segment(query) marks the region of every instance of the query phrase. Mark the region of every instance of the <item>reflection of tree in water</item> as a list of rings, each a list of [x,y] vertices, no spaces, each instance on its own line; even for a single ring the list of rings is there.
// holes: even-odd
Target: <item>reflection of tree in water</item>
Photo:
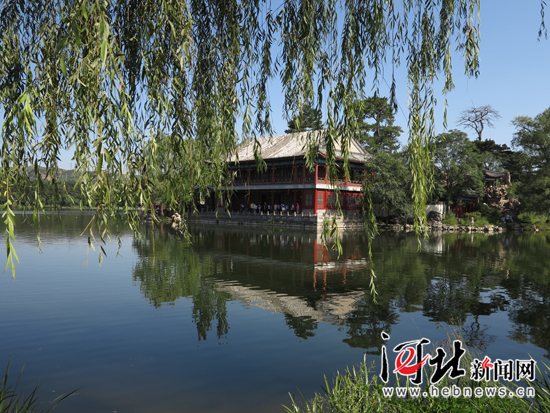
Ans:
[[[284,315],[286,324],[293,330],[295,335],[300,338],[305,339],[315,336],[314,330],[318,329],[318,324],[315,320],[308,316],[302,316],[296,317],[286,313]]]
[[[550,256],[549,252],[550,237],[545,234],[525,234],[508,239],[509,251],[507,263],[508,272],[507,276],[502,282],[502,286],[506,289],[509,302],[507,309],[509,318],[514,324],[513,330],[509,333],[511,338],[520,343],[529,342],[547,351],[546,358],[550,357]]]
[[[489,315],[498,310],[499,305],[493,300],[489,303],[484,302],[483,295],[497,287],[506,276],[505,259],[501,250],[502,242],[495,243],[496,238],[474,236],[468,235],[453,235],[445,237],[446,243],[446,248],[443,254],[426,256],[428,282],[424,310],[434,321],[458,324],[463,324],[469,315]]]
[[[227,313],[226,302],[231,299],[231,294],[220,292],[215,289],[212,283],[205,282],[201,282],[197,293],[193,295],[193,320],[197,326],[198,340],[207,340],[207,332],[211,330],[214,317],[217,321],[217,326],[216,330],[218,339],[227,335],[229,327],[227,319]]]
[[[388,300],[378,300],[379,304],[373,302],[371,296],[366,296],[364,301],[359,303],[356,310],[351,313],[344,323],[347,327],[347,333],[350,337],[342,340],[351,347],[369,349],[368,353],[371,354],[379,355],[381,347],[384,343],[381,337],[381,332],[391,333],[391,325],[397,324],[399,316]]]
[[[352,296],[350,292],[368,291],[368,269],[343,263],[319,267],[314,259],[319,248],[315,235],[304,233],[264,234],[258,231],[212,229],[208,227],[195,232],[193,250],[170,233],[148,229],[143,239],[137,239],[134,243],[139,259],[134,266],[134,280],[139,281],[142,293],[156,307],[174,303],[180,296],[193,299],[193,319],[197,326],[199,340],[204,340],[215,322],[218,338],[228,333],[226,302],[234,296],[265,309],[285,314],[285,322],[298,338],[306,339],[315,336],[319,321],[325,320],[343,326],[348,334],[344,341],[349,345],[377,352],[383,343],[380,335],[382,331],[390,333],[393,325],[398,323],[400,313],[420,311],[432,321],[460,325],[466,344],[470,347],[482,350],[495,339],[483,318],[497,312],[507,312],[515,325],[510,337],[519,342],[529,341],[542,348],[550,349],[550,259],[547,236],[530,236],[453,234],[446,235],[431,243],[430,248],[419,254],[416,238],[403,234],[380,234],[373,245],[378,305],[373,302],[369,292]],[[343,241],[350,262],[360,263],[362,240],[347,234]]]
[[[351,347],[366,349],[369,354],[379,355],[381,347],[385,342],[381,338],[382,331],[390,334],[393,326],[399,322],[398,308],[403,312],[417,311],[422,305],[425,286],[424,269],[420,256],[417,252],[417,243],[415,238],[408,236],[404,233],[384,233],[377,237],[376,242],[373,246],[374,266],[376,274],[376,288],[378,293],[375,303],[369,291],[365,293],[363,299],[355,305],[355,308],[343,322],[349,337],[343,340]]]
[[[521,343],[530,342],[548,351],[550,347],[550,293],[550,258],[548,254],[548,237],[536,234],[513,236],[509,234],[490,237],[453,234],[445,237],[447,244],[446,252],[440,256],[427,257],[429,264],[427,277],[430,281],[427,286],[424,313],[434,320],[462,325],[462,333],[468,346],[482,350],[496,339],[489,333],[490,327],[482,323],[483,316],[487,316],[496,312],[507,312],[510,319],[515,324],[510,338]]]
[[[496,288],[505,275],[505,256],[502,250],[502,244],[497,238],[474,236],[470,234],[456,235],[445,236],[446,246],[445,251],[439,255],[425,256],[426,260],[429,264],[426,268],[428,282],[426,288],[426,294],[423,309],[424,314],[433,321],[462,326],[461,330],[466,345],[472,348],[482,350],[495,340],[495,336],[489,333],[489,327],[480,322],[480,316],[487,316],[498,311],[502,311],[502,296],[494,293],[488,294],[492,289]],[[485,302],[488,297],[491,302]]]
[[[478,314],[472,317],[472,322],[467,322],[463,325],[462,330],[462,336],[467,347],[479,350],[483,352],[487,349],[488,345],[495,341],[495,336],[488,333],[490,326],[480,324]]]
[[[550,358],[550,299],[548,296],[542,297],[532,291],[530,294],[523,294],[519,299],[514,301],[509,311],[509,317],[515,323],[514,330],[510,333],[510,337],[514,340],[521,343],[530,342],[535,345],[544,349],[548,352],[545,357]]]
[[[158,228],[147,227],[142,237],[134,239],[133,246],[136,250],[139,261],[133,265],[133,279],[140,283],[140,291],[157,309],[164,304],[174,305],[175,301],[182,297],[191,297],[193,304],[193,319],[197,327],[198,340],[206,340],[207,332],[211,330],[213,319],[217,320],[217,338],[227,335],[228,329],[226,302],[231,299],[231,295],[224,292],[217,291],[207,277],[217,272],[217,265],[209,255],[200,256],[187,244],[181,239],[172,233]]]
[[[510,308],[508,312],[510,319],[515,323],[514,330],[509,334],[512,339],[521,343],[529,342],[548,351],[545,357],[550,358],[550,257],[548,253],[548,237],[537,234],[523,240],[522,247],[526,248],[527,243],[530,249],[535,251],[536,260],[532,260],[532,255],[528,256],[520,249],[510,262],[510,275],[504,284],[512,298]]]
[[[433,321],[461,325],[465,322],[473,301],[477,301],[477,297],[473,291],[469,291],[468,284],[468,280],[458,279],[452,279],[447,273],[442,273],[438,277],[431,280],[426,286],[426,292],[423,309],[424,314]]]
[[[494,312],[506,312],[509,305],[509,301],[506,295],[498,293],[492,293],[490,296],[490,303],[476,302],[472,304],[472,316],[470,316],[471,321],[467,321],[462,328],[462,334],[468,347],[477,349],[482,351],[486,350],[487,346],[495,341],[495,336],[490,334],[489,333],[490,326],[480,323],[480,316],[489,315]]]

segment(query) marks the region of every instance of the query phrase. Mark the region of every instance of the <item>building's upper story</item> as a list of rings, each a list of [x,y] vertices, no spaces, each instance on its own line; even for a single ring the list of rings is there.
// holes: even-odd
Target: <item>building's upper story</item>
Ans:
[[[235,173],[233,183],[234,187],[253,187],[259,185],[287,185],[291,184],[303,186],[322,185],[328,185],[325,162],[327,149],[325,142],[326,131],[313,131],[273,136],[248,140],[239,145],[236,153],[231,159],[231,168]],[[336,184],[352,187],[360,187],[363,181],[365,172],[364,162],[371,156],[356,140],[351,139],[349,145],[349,152],[348,157],[350,168],[350,178],[346,178],[343,168],[339,169]],[[315,169],[307,169],[305,160],[308,149],[308,139],[313,139],[313,148]],[[257,170],[254,154],[254,147],[256,143],[262,158],[267,167],[262,173]],[[336,142],[334,149],[338,165],[342,167],[344,158],[340,142]]]

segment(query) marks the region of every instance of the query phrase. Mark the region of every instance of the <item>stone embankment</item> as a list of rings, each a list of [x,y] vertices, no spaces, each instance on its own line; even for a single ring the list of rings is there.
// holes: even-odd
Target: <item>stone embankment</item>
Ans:
[[[539,230],[535,225],[529,224],[509,224],[506,226],[501,226],[491,225],[476,227],[460,225],[451,226],[440,223],[429,223],[429,230],[437,232],[462,233],[467,233],[472,232],[479,233],[492,234],[501,233],[507,231],[511,231],[526,232],[524,231],[538,232]],[[406,225],[405,229],[403,225],[397,224],[392,224],[378,223],[378,229],[384,231],[413,231],[413,225]]]
[[[272,224],[275,217],[277,220],[277,224],[287,226],[318,227],[317,222],[317,218],[315,215],[293,216],[275,216],[271,215],[271,219],[267,220],[268,216],[252,215],[245,214],[241,215],[241,219],[232,219],[217,217],[213,214],[210,220],[204,219],[200,219],[199,223],[233,223],[239,225],[259,225]],[[430,231],[443,232],[455,232],[459,233],[470,232],[483,233],[490,234],[503,232],[507,230],[524,231],[538,231],[537,227],[531,224],[507,224],[506,227],[491,225],[476,227],[460,225],[452,226],[441,223],[442,216],[436,216],[431,213],[428,216],[428,223]],[[389,224],[378,222],[378,229],[384,231],[413,231],[413,225],[406,224],[405,228],[402,224],[392,223]],[[179,214],[175,213],[168,222],[177,230],[184,230],[186,226],[186,221]],[[360,221],[355,228],[361,228]]]
[[[451,226],[440,223],[429,223],[429,228],[431,231],[450,232],[467,232],[490,233],[497,233],[506,231],[505,227],[491,225],[478,227],[464,226],[461,225]],[[378,225],[379,230],[394,231],[413,231],[413,225],[406,225],[405,229],[403,225],[397,224],[386,224],[382,223]]]
[[[443,214],[431,210],[427,217],[427,221],[429,230],[439,232],[447,232],[468,233],[472,232],[489,234],[500,233],[509,230],[521,232],[524,231],[531,231],[536,232],[539,230],[535,225],[523,223],[508,223],[504,225],[490,225],[475,227],[476,226],[460,225],[447,225],[442,222],[444,218]],[[412,231],[414,226],[410,225],[404,226],[396,221],[391,223],[378,223],[378,227],[380,230],[393,231]]]
[[[461,225],[451,226],[440,223],[435,223],[429,227],[432,231],[455,232],[468,232],[491,233],[497,233],[506,231],[506,228],[500,226],[490,225],[482,226],[478,227]]]

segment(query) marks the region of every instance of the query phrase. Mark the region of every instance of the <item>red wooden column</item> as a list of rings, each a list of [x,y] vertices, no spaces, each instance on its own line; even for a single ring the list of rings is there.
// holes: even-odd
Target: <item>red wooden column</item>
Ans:
[[[274,190],[271,190],[271,212],[274,213],[275,213],[274,208]],[[276,168],[274,164],[272,167],[272,172],[271,183],[272,185],[275,184],[275,172]]]
[[[304,163],[302,165],[302,183],[305,183],[306,181],[306,165],[304,160]]]
[[[247,202],[246,209],[248,209],[250,208],[251,198],[250,188],[251,180],[251,173],[250,166],[247,171],[248,175],[247,176],[248,197]]]
[[[318,165],[316,162],[315,169],[315,177],[314,182],[317,183],[318,181]]]
[[[317,212],[317,203],[318,191],[316,188],[313,193],[313,204],[314,214],[318,213]],[[316,168],[317,170],[317,167]]]

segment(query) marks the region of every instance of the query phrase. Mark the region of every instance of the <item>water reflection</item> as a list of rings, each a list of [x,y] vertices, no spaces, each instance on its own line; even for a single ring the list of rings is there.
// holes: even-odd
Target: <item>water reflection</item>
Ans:
[[[548,351],[550,347],[550,308],[549,304],[550,258],[548,251],[550,240],[549,236],[508,234],[488,236],[477,234],[450,234],[436,236],[422,243],[423,251],[419,253],[416,238],[405,234],[384,234],[378,237],[373,245],[378,296],[375,304],[369,292],[369,275],[365,258],[365,239],[363,234],[347,233],[342,235],[343,257],[338,261],[333,251],[324,249],[316,233],[286,231],[273,231],[210,226],[193,230],[193,245],[188,245],[168,230],[147,228],[142,239],[136,239],[133,244],[139,258],[133,269],[134,280],[139,281],[142,294],[156,307],[174,304],[181,296],[193,300],[193,316],[197,326],[198,339],[203,341],[216,323],[217,338],[228,335],[227,301],[237,300],[244,304],[283,314],[286,325],[301,339],[313,339],[320,323],[325,322],[339,326],[346,333],[343,341],[351,347],[362,348],[372,354],[378,354],[382,344],[381,331],[391,333],[405,313],[418,313],[433,323],[434,329],[440,323],[460,326],[467,345],[483,351],[500,337],[502,318],[492,320],[494,315],[506,313],[510,326],[507,336],[518,343],[530,342]]]
[[[340,261],[336,261],[336,253],[322,246],[317,233],[284,233],[280,232],[262,233],[258,231],[234,230],[223,231],[215,227],[207,227],[193,232],[193,245],[187,244],[170,231],[148,227],[141,239],[134,240],[134,247],[139,258],[133,269],[134,280],[139,281],[142,294],[157,308],[165,304],[173,305],[178,298],[187,297],[193,299],[193,314],[196,320],[199,339],[205,339],[215,318],[218,336],[226,334],[228,329],[226,303],[232,299],[276,313],[284,314],[286,323],[299,338],[306,339],[313,336],[319,322],[324,321],[343,326],[350,316],[359,317],[356,312],[366,300],[364,290],[367,284],[363,271],[367,264],[361,250],[363,243],[357,243],[357,236],[350,239],[343,237],[343,254]]]
[[[428,285],[424,311],[432,320],[453,323],[463,326],[462,331],[468,345],[482,350],[495,341],[497,336],[491,333],[491,323],[483,324],[482,319],[489,320],[491,314],[506,313],[513,326],[508,336],[518,343],[530,342],[547,351],[550,349],[549,321],[549,287],[550,275],[549,236],[538,234],[524,234],[520,235],[508,233],[501,236],[465,235],[448,235],[443,238],[446,253],[437,259],[429,259],[428,271],[431,281]]]
[[[132,272],[134,281],[139,281],[142,294],[157,308],[165,304],[174,305],[175,301],[182,297],[191,297],[193,302],[193,320],[196,324],[198,340],[206,340],[207,334],[212,328],[212,324],[216,319],[216,334],[218,339],[227,335],[228,331],[227,311],[226,304],[231,298],[231,294],[214,288],[212,280],[207,279],[208,275],[217,273],[220,264],[209,255],[199,256],[189,244],[165,227],[157,228],[149,226],[144,229],[143,237],[135,237],[133,244],[139,259],[133,266]]]

